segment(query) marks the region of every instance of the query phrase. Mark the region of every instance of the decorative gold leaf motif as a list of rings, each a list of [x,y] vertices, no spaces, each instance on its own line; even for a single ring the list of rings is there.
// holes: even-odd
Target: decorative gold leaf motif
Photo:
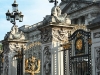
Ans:
[[[42,44],[39,42],[34,42],[30,44],[29,44],[26,49],[27,50],[35,46],[40,45]]]
[[[20,50],[16,52],[19,53],[13,56],[15,57],[22,58],[23,56],[22,50],[21,52]]]
[[[4,58],[2,58],[2,64],[4,62]]]
[[[61,45],[64,49],[69,49],[71,47],[71,43],[68,43]]]
[[[31,73],[29,74],[34,75],[35,73],[39,73],[40,71],[40,59],[39,61],[38,59],[36,64],[36,59],[33,55],[30,60],[30,63],[28,59],[25,60],[25,72],[27,73]],[[37,65],[37,63],[38,63],[38,64]],[[30,64],[30,65],[29,66],[29,64]],[[37,68],[36,69],[36,67],[37,67]]]
[[[90,39],[88,39],[88,43],[91,45],[92,44],[92,40]]]
[[[81,25],[83,24],[79,25],[75,25],[72,31],[75,32],[77,30],[82,29],[86,31],[87,31],[87,29],[86,25]]]
[[[82,41],[82,39],[78,39],[76,42],[76,49],[81,50],[82,48],[82,44],[83,46]]]

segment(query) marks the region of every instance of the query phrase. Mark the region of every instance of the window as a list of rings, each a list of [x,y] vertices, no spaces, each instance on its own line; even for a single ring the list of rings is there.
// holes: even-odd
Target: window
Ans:
[[[76,18],[72,20],[71,23],[74,24],[78,24],[78,19]]]
[[[85,17],[83,15],[81,18],[81,24],[85,24]]]

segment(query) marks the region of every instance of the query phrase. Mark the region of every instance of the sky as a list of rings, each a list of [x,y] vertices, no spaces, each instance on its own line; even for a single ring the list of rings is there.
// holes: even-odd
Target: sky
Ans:
[[[32,25],[39,22],[43,20],[43,19],[46,15],[50,15],[51,14],[51,10],[54,5],[54,3],[49,3],[49,0],[16,0],[16,1],[18,4],[18,10],[21,11],[24,16],[23,21],[23,22],[16,21],[16,26],[17,24],[19,28],[20,27],[24,25]],[[12,11],[12,5],[14,1],[15,0],[0,0],[0,41],[4,39],[5,34],[10,31],[12,26],[13,26],[13,24],[6,20],[6,15],[5,14],[8,10],[9,9],[11,13]],[[62,0],[58,0],[58,6],[59,4],[61,1]]]

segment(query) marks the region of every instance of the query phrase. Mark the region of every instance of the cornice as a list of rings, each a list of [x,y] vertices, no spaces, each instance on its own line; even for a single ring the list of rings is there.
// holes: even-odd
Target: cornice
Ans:
[[[39,30],[43,28],[54,27],[62,27],[66,28],[73,29],[74,26],[72,25],[60,23],[58,24],[51,24],[40,26],[37,27]]]
[[[99,17],[97,17],[90,22],[89,25],[87,25],[88,28],[92,30],[98,28],[96,29],[100,28],[100,15],[97,16]]]
[[[28,26],[25,28],[26,25],[23,26],[18,29],[24,32],[24,33],[28,33],[38,30],[37,27],[42,25],[42,21],[40,22],[39,22],[30,26]]]
[[[3,45],[4,44],[7,44],[11,42],[14,43],[14,42],[19,43],[27,43],[29,41],[27,40],[2,40]]]
[[[92,6],[97,6],[97,4],[91,4],[87,6],[74,11],[73,11],[67,14],[69,15],[76,12],[83,10]]]
[[[66,13],[64,12],[67,11],[71,4],[75,2],[81,3],[85,3],[89,5],[88,6],[80,8],[77,10],[75,10],[69,13],[67,13],[68,15],[71,14],[80,10],[87,9],[85,8],[89,7],[93,5],[97,5],[96,6],[100,3],[98,3],[87,1],[70,1],[64,8],[62,11],[62,13]]]
[[[100,28],[100,22],[96,22],[98,23],[95,23],[87,25],[87,28],[91,30],[97,29]]]

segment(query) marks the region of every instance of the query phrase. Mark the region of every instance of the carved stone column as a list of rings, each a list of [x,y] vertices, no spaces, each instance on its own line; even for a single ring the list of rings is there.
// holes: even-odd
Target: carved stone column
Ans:
[[[27,41],[25,40],[25,36],[23,32],[21,31],[19,31],[18,27],[15,25],[14,25],[11,30],[11,31],[7,33],[3,41],[2,40],[3,48],[4,61],[3,70],[3,75],[17,75],[17,67],[18,69],[17,65],[18,61],[16,61],[20,58],[18,57],[22,57],[22,62],[23,62],[23,61],[24,59],[24,53],[22,52],[24,52]],[[24,63],[23,63],[22,64],[23,69],[22,74],[24,75]],[[17,55],[20,54],[20,56]],[[22,53],[22,56],[21,55]]]
[[[42,50],[41,48],[42,54],[41,52],[42,56],[42,60],[41,65],[42,63],[42,69],[41,67],[42,71],[42,75],[51,75],[51,55],[52,41],[52,27],[48,26],[44,27],[42,26],[40,27],[39,28],[40,32],[41,30],[41,41],[42,45],[41,43]],[[42,27],[43,27],[44,28],[40,28]]]
[[[64,74],[63,65],[64,67],[63,62],[63,53],[62,49],[63,50],[61,46],[60,48],[60,45],[68,41],[68,34],[71,30],[73,27],[74,26],[70,26],[71,22],[71,21],[68,16],[67,14],[61,14],[61,10],[59,6],[54,6],[51,11],[51,14],[53,15],[48,15],[44,18],[43,23],[43,24],[37,27],[41,32],[41,40],[42,46],[41,44],[42,50],[42,75],[62,75]]]
[[[41,36],[42,50],[42,75],[59,75],[63,74],[62,75],[64,74],[64,70],[62,69],[64,69],[63,60],[64,56],[63,58],[63,50],[62,52],[63,48],[61,47],[60,46],[60,45],[68,42],[68,33],[72,31],[70,30],[74,27],[72,26],[70,26],[66,24],[54,24],[52,23],[47,25],[39,27],[38,27],[41,32]],[[68,62],[66,67],[68,68],[69,67]],[[68,57],[65,59],[68,61],[69,61]],[[66,51],[67,56],[68,56],[68,51]],[[70,69],[67,69],[67,72],[69,72],[68,70]]]

